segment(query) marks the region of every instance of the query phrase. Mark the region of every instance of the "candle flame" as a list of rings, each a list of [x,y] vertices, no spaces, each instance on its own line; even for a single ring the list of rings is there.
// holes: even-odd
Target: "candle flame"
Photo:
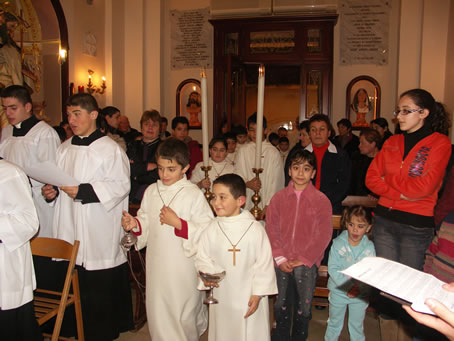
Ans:
[[[263,77],[265,73],[265,67],[262,63],[259,67],[259,77]]]
[[[65,49],[60,49],[59,52],[60,58],[65,59],[66,59],[67,54],[67,50]]]

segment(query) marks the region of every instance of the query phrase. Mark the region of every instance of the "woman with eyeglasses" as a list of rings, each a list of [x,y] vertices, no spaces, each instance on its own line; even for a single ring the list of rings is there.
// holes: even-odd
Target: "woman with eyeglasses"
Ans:
[[[400,97],[398,107],[394,113],[399,124],[402,134],[397,134],[388,138],[381,150],[373,160],[366,176],[366,186],[380,197],[375,212],[375,223],[373,229],[373,235],[377,256],[400,262],[418,270],[423,270],[425,252],[434,237],[434,207],[437,201],[437,197],[451,152],[451,143],[447,136],[450,123],[449,116],[442,104],[435,101],[430,93],[422,89],[414,89],[404,92]],[[399,320],[402,310],[399,306],[386,312]],[[388,319],[384,332],[391,333],[393,329],[392,324]],[[391,306],[388,301],[386,307]],[[399,328],[394,324],[396,330]]]

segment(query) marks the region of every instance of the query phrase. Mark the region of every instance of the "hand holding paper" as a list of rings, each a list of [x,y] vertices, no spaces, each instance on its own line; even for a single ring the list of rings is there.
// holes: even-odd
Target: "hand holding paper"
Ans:
[[[437,279],[431,275],[414,269],[402,264],[379,257],[366,257],[359,262],[342,271],[343,274],[350,276],[369,285],[373,286],[386,293],[401,299],[410,303],[412,308],[417,311],[430,314],[434,314],[430,308],[425,303],[426,299],[433,298],[444,303],[450,311],[454,311],[454,292],[449,292],[441,288],[445,283]]]
[[[447,307],[438,301],[434,299],[427,299],[426,303],[429,307],[439,318],[430,315],[419,313],[415,311],[411,308],[407,306],[403,306],[407,313],[411,316],[418,322],[435,329],[442,333],[451,340],[454,340],[454,313],[450,311]],[[442,285],[444,289],[449,291],[454,292],[454,283]]]

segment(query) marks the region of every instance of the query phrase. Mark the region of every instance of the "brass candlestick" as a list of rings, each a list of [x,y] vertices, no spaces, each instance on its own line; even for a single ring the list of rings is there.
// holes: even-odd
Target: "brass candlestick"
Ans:
[[[210,205],[211,207],[211,200],[213,196],[212,191],[211,193],[210,189],[205,189],[205,193],[204,194],[206,199]],[[205,179],[209,179],[209,177],[208,173],[211,169],[213,167],[209,166],[202,166],[201,168],[205,173]]]
[[[262,211],[258,206],[261,200],[261,198],[259,194],[260,191],[254,191],[254,194],[251,199],[254,204],[254,206],[250,211],[257,220],[260,216]],[[253,168],[252,170],[256,175],[256,179],[260,180],[259,176],[263,171],[263,169],[262,168],[256,169],[258,168]]]

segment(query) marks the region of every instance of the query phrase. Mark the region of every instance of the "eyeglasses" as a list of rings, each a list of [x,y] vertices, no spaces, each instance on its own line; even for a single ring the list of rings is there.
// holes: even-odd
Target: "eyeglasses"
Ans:
[[[397,109],[393,112],[394,116],[398,116],[399,114],[399,113],[405,116],[412,113],[417,112],[421,112],[424,110],[422,109],[410,109],[412,110],[404,109]]]

